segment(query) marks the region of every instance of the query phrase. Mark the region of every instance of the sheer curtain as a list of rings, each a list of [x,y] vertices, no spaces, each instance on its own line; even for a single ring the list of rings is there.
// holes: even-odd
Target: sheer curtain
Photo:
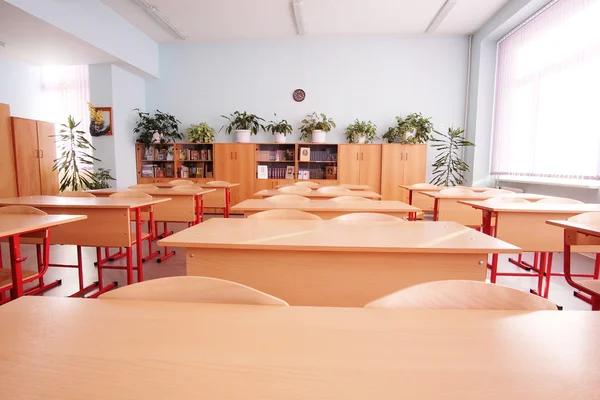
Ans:
[[[558,0],[510,35],[498,43],[498,51],[491,164],[491,174],[498,179],[518,179],[526,181],[590,185],[597,186],[600,182],[600,125],[596,119],[600,112],[600,0]]]

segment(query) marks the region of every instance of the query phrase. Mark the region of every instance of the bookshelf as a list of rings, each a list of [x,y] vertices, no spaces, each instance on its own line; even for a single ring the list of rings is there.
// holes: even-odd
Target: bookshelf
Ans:
[[[177,151],[177,156],[179,163],[177,170],[177,177],[185,179],[188,178],[213,178],[214,174],[213,161],[213,144],[182,143],[176,145]]]
[[[147,180],[162,179],[174,179],[176,175],[175,162],[175,145],[156,146],[144,147],[143,145],[137,144],[136,149],[138,161],[138,178]]]
[[[297,180],[322,180],[331,181],[331,185],[337,183],[338,157],[338,144],[297,144]]]
[[[196,182],[203,182],[207,180],[212,180],[214,175],[213,144],[193,143],[173,143],[162,146],[154,145],[147,147],[140,143],[136,143],[136,150],[138,183],[166,183],[176,178],[190,179]]]

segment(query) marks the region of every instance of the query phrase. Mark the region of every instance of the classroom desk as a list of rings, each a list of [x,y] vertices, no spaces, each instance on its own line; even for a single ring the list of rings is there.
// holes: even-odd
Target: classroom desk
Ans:
[[[187,185],[192,187],[191,191],[179,191],[170,189],[146,190],[135,190],[141,191],[159,199],[166,198],[170,199],[168,202],[156,204],[154,208],[154,217],[155,221],[171,222],[183,222],[196,224],[202,222],[203,218],[204,204],[204,195],[217,191],[214,189],[206,189],[192,185]],[[88,191],[98,197],[107,197],[114,193],[132,191],[129,189],[108,188]],[[198,188],[195,192],[192,190]]]
[[[600,313],[567,311],[520,312],[516,311],[396,310],[313,307],[291,307],[95,300],[37,297],[24,297],[0,308],[0,325],[9,328],[0,330],[0,399],[31,399],[38,398],[68,400],[183,399],[372,399],[385,400],[411,399],[490,400],[525,399],[563,400],[576,398],[595,400],[598,396],[600,345]]]
[[[430,192],[435,191],[440,191],[449,187],[438,186],[434,188],[429,188],[425,189],[421,188],[415,188],[414,185],[397,185],[401,188],[408,191],[408,203],[421,209],[424,211],[433,212],[434,208],[434,200],[430,197],[423,195],[422,192],[426,191]],[[493,189],[488,187],[467,187],[465,188],[477,192],[482,192]]]
[[[278,203],[269,201],[265,199],[249,199],[235,205],[232,210],[242,212],[245,217],[264,211],[279,209],[290,209],[304,211],[316,215],[325,220],[331,219],[339,216],[351,213],[378,213],[385,214],[401,218],[409,218],[414,220],[419,209],[402,202],[396,201],[375,201],[365,202],[359,201],[353,202],[339,203],[328,200],[311,200],[308,202],[290,202]]]
[[[481,213],[474,209],[461,203],[461,201],[471,200],[474,201],[482,201],[494,197],[502,197],[498,196],[485,195],[482,193],[475,193],[471,195],[453,195],[441,194],[440,191],[427,191],[420,194],[433,199],[434,203],[433,217],[434,221],[452,221],[460,223],[467,226],[480,226],[481,220]],[[551,196],[549,196],[527,193],[515,193],[504,197],[519,197],[534,202]]]
[[[572,216],[587,212],[600,211],[600,204],[582,204],[516,203],[487,204],[482,201],[458,201],[463,205],[471,207],[480,214],[480,221],[484,232],[504,241],[511,243],[519,247],[525,252],[533,252],[540,253],[539,265],[531,265],[511,259],[511,262],[525,269],[533,269],[539,276],[537,293],[542,293],[542,276],[546,274],[546,285],[543,295],[547,298],[551,276],[564,276],[564,273],[551,273],[552,259],[552,253],[562,251],[564,247],[564,230],[547,224],[546,220],[566,220]],[[520,276],[524,274],[517,274],[497,273],[497,254],[492,257],[492,265],[491,282],[496,283],[496,276]],[[592,274],[578,274],[574,276],[593,278],[597,271]],[[496,223],[495,227],[490,226],[495,216]],[[587,249],[597,253],[600,249]]]
[[[204,223],[177,233],[157,242],[161,245],[186,248],[186,261],[187,275],[216,277],[242,283],[276,296],[293,305],[336,306],[359,307],[378,298],[417,283],[449,279],[485,280],[487,255],[491,253],[520,253],[519,248],[455,223],[415,222],[368,222],[292,220],[212,219]]]
[[[49,214],[86,215],[87,219],[54,228],[50,240],[51,244],[75,245],[97,247],[98,265],[106,261],[100,256],[100,247],[120,247],[131,248],[133,240],[136,239],[136,253],[138,280],[143,281],[142,254],[142,224],[141,217],[142,209],[148,209],[152,215],[154,205],[169,201],[169,198],[155,199],[150,200],[130,198],[85,198],[48,196],[27,196],[29,197],[7,198],[0,199],[0,206],[19,205],[31,206],[42,210]],[[128,284],[133,283],[133,264],[130,258],[132,252],[128,251],[127,270],[127,278]],[[136,227],[135,238],[131,233],[131,214],[135,215]],[[103,288],[101,272],[99,274],[99,287]],[[120,268],[106,266],[102,268]]]
[[[225,218],[229,218],[231,199],[231,189],[240,185],[239,183],[229,183],[225,185],[214,185],[203,183],[194,183],[194,185],[206,189],[215,189],[215,192],[207,193],[204,197],[204,208],[223,208],[223,213]],[[174,186],[167,183],[158,183],[154,185],[160,188],[170,188]]]
[[[354,191],[339,193],[327,193],[319,192],[316,190],[312,190],[312,193],[306,194],[297,194],[303,197],[306,197],[310,199],[329,199],[342,196],[352,196],[363,197],[368,198],[374,200],[379,200],[383,197],[379,194],[371,191]],[[285,195],[291,193],[286,193],[279,191],[276,188],[271,190],[263,190],[255,193],[253,198],[261,199],[278,195]]]
[[[367,185],[347,184],[339,184],[338,186],[346,188],[353,191],[372,191],[371,187]],[[288,186],[296,186],[298,185],[290,184],[281,184],[274,187],[277,189]],[[315,187],[317,188],[317,189],[321,187],[330,186],[334,186],[336,185],[320,185]]]
[[[564,275],[567,282],[577,290],[574,294],[579,298],[578,290],[591,296],[590,301],[593,311],[600,311],[600,284],[596,275],[594,282],[588,281],[583,285],[573,280],[573,275],[571,272],[571,246],[600,246],[600,228],[570,221],[554,220],[548,220],[548,224],[564,229]]]
[[[21,258],[20,247],[20,235],[33,234],[40,232],[45,232],[43,236],[48,237],[50,228],[54,228],[61,225],[83,220],[87,218],[85,215],[41,215],[19,214],[0,214],[0,239],[7,238],[9,243],[11,267],[12,286],[11,293],[11,299],[15,299],[23,296],[22,269],[22,262],[25,261]],[[48,262],[47,258],[44,263]]]

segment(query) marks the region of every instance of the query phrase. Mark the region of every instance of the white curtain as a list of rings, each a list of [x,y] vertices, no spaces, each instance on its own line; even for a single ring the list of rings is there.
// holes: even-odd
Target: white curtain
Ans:
[[[529,181],[585,184],[595,185],[600,183],[600,124],[597,118],[600,113],[600,0],[558,0],[517,30],[498,43],[498,51],[491,164],[491,174],[498,179],[521,179]]]

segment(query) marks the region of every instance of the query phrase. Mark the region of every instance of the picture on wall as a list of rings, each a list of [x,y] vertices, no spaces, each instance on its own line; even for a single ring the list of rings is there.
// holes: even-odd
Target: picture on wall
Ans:
[[[112,126],[113,128],[112,113],[112,107],[96,107],[92,104],[88,102],[88,106],[90,115],[90,132],[91,136],[95,137],[102,136],[109,136],[113,135]]]

